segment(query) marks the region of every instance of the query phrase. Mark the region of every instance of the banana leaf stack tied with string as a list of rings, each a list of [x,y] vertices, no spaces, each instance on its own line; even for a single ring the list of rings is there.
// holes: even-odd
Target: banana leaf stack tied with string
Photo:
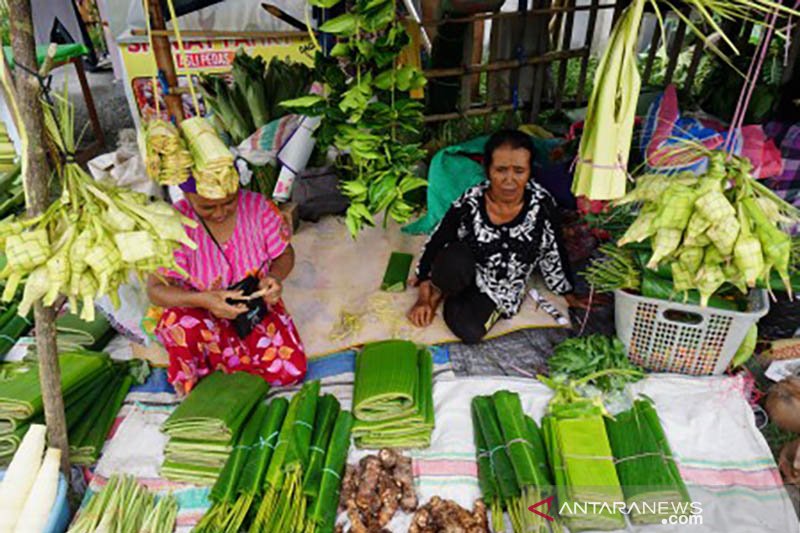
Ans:
[[[420,348],[410,341],[390,340],[366,345],[357,356],[353,404],[354,425],[352,430],[357,446],[371,448],[389,447],[400,448],[420,448],[429,446],[434,424],[432,389],[433,365],[432,357],[427,348]]]
[[[307,500],[303,495],[303,476],[309,465],[312,439],[319,397],[320,381],[306,382],[298,393],[292,398],[280,431],[277,443],[263,482],[264,495],[250,530],[253,533],[262,532],[267,533],[279,531],[291,532],[302,530],[305,520]]]
[[[606,429],[614,456],[618,475],[621,483],[632,522],[636,524],[661,524],[663,519],[680,514],[681,509],[688,510],[691,500],[672,453],[664,431],[655,408],[649,399],[636,399],[632,408],[605,420]]]
[[[319,396],[320,383],[316,381],[305,384],[291,399],[277,398],[266,404],[259,405],[251,416],[209,496],[213,503],[194,530],[198,533],[238,533],[242,531],[261,532],[311,533],[332,531],[337,512],[342,475],[350,445],[350,433],[353,418],[350,412],[341,410],[338,400],[330,394]]]
[[[233,508],[237,494],[238,484],[248,455],[251,450],[260,445],[261,428],[269,409],[269,405],[262,401],[253,411],[238,438],[235,446],[227,458],[222,471],[214,484],[209,496],[212,504],[194,530],[198,533],[205,531],[212,532],[223,532],[233,517]]]
[[[552,480],[540,429],[532,419],[524,414],[518,394],[507,391],[499,391],[490,396],[475,396],[471,405],[473,427],[479,474],[479,484],[485,502],[492,510],[493,529],[497,531],[503,530],[503,511],[508,512],[514,532],[550,532],[550,527],[545,519],[528,511],[529,507],[543,500],[552,492]]]
[[[256,404],[263,399],[269,388],[268,384],[260,377],[243,372],[225,373],[218,371],[204,378],[162,425],[162,431],[170,437],[165,449],[165,461],[162,467],[162,475],[170,480],[208,484],[214,483],[222,470],[229,455]]]
[[[553,473],[560,515],[570,531],[603,530],[621,529],[625,527],[624,517],[618,510],[624,499],[604,422],[606,411],[600,398],[586,398],[577,392],[578,381],[564,381],[540,377],[538,378],[556,391],[548,406],[548,411],[542,421],[544,440]],[[611,371],[603,371],[581,378],[585,383]]]

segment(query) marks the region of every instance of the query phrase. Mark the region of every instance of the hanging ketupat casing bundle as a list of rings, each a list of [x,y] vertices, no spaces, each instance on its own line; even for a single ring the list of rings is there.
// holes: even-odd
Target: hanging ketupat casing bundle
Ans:
[[[635,0],[626,9],[615,25],[605,51],[599,63],[584,125],[584,132],[581,138],[572,191],[575,196],[585,196],[592,200],[605,200],[621,198],[625,193],[628,157],[632,139],[633,125],[641,82],[637,68],[636,46],[645,0]]]
[[[60,163],[55,166],[61,181],[61,193],[45,212],[33,218],[9,217],[0,222],[0,240],[8,260],[0,275],[0,279],[6,279],[3,301],[11,301],[20,283],[25,282],[24,299],[18,310],[25,317],[30,306],[38,300],[49,306],[62,294],[68,298],[74,313],[82,302],[81,317],[88,321],[94,320],[94,300],[106,294],[116,306],[120,303],[117,292],[120,285],[129,283],[132,274],[142,280],[162,267],[183,274],[175,262],[173,251],[181,245],[197,248],[185,233],[184,224],[192,227],[197,224],[163,202],[150,202],[146,195],[119,188],[110,183],[96,181],[75,162],[74,112],[68,100],[66,92],[54,95],[55,105],[45,105],[44,114],[48,137],[58,153],[53,155]],[[136,248],[139,243],[131,242],[125,235],[145,233],[153,245]],[[136,249],[138,255],[133,259],[129,254]]]
[[[352,432],[359,447],[377,448],[386,446],[393,447],[425,447],[429,445],[434,423],[432,392],[432,381],[433,363],[430,352],[424,348],[420,349],[410,341],[393,340],[369,344],[357,355],[353,405],[353,413],[356,420]]]
[[[178,129],[172,123],[157,119],[146,123],[144,128],[145,144],[145,159],[148,176],[161,185],[179,185],[190,177],[193,161],[190,153],[187,149]]]
[[[234,157],[219,137],[211,124],[201,117],[194,117],[181,122],[180,128],[186,140],[194,162],[193,175],[196,181],[197,192],[200,196],[211,199],[219,199],[224,198],[238,191],[239,177],[234,167]]]

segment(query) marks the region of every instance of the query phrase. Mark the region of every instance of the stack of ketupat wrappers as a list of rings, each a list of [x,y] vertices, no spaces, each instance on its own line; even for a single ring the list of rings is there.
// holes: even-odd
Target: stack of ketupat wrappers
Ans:
[[[366,345],[357,356],[353,408],[353,413],[356,419],[352,430],[357,446],[371,448],[391,447],[400,448],[421,448],[429,446],[434,423],[432,388],[433,360],[428,348],[420,348],[410,341],[391,340]]]
[[[193,160],[179,131],[172,123],[163,120],[157,119],[147,123],[144,128],[146,151],[146,169],[150,178],[162,185],[178,185],[190,178]]]
[[[181,122],[180,128],[187,143],[194,162],[192,173],[196,181],[197,193],[204,198],[215,199],[225,198],[238,190],[239,178],[234,166],[234,157],[225,145],[211,124],[201,117],[194,117]]]
[[[263,399],[270,386],[260,377],[243,372],[225,373],[218,371],[204,378],[163,424],[162,431],[170,437],[165,449],[165,460],[162,466],[162,475],[170,480],[209,485],[214,483],[222,470],[243,425],[253,408]]]
[[[1,174],[15,170],[17,154],[10,138],[6,127],[4,123],[0,120],[0,174]]]

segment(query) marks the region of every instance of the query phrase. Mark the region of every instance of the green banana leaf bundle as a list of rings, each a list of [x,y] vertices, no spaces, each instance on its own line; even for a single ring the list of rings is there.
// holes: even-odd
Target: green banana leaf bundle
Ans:
[[[672,515],[679,515],[681,509],[688,510],[691,501],[685,484],[681,477],[656,411],[651,401],[647,399],[637,399],[631,409],[618,414],[612,419],[605,419],[606,429],[616,463],[616,467],[632,522],[636,524],[657,524]],[[671,504],[666,506],[660,502]]]
[[[191,392],[162,425],[162,431],[172,439],[183,439],[204,442],[212,442],[229,444],[234,441],[241,427],[247,419],[251,410],[267,393],[269,386],[262,378],[245,372],[235,372],[228,374],[218,371],[204,378]]]
[[[65,418],[71,442],[75,442],[74,433],[75,429],[85,421],[87,414],[96,404],[104,391],[108,388],[115,376],[117,366],[112,367],[108,359],[99,354],[89,356],[105,361],[110,364],[105,365],[89,379],[76,386],[72,386],[64,391]],[[30,418],[15,420],[14,429],[0,434],[0,462],[4,462],[12,457],[31,424],[45,424],[44,413],[40,410]],[[125,364],[118,367],[125,368]]]
[[[281,102],[306,95],[312,82],[312,71],[306,64],[283,61],[274,56],[268,66],[262,57],[249,55],[241,48],[234,57],[231,73],[232,83],[228,84],[225,79],[219,76],[205,76],[201,78],[201,85],[205,94],[205,100],[214,112],[214,119],[219,129],[226,133],[233,145],[238,145],[261,127],[287,114],[287,110],[280,106]]]
[[[311,445],[319,400],[320,381],[312,381],[305,383],[298,393],[294,395],[287,410],[269,466],[266,471],[263,483],[264,495],[250,530],[253,533],[268,533],[280,531],[301,531],[305,518],[307,500],[303,494],[303,478],[311,456]]]
[[[312,533],[333,531],[340,497],[341,484],[348,455],[353,418],[350,411],[339,411],[331,431],[316,497],[310,500],[306,517],[306,533]]]
[[[17,425],[42,413],[43,407],[42,391],[39,382],[39,373],[38,366],[32,366],[28,372],[18,373],[8,380],[0,381],[0,436],[11,433],[16,429]],[[62,393],[66,396],[92,380],[99,374],[109,369],[111,364],[107,356],[84,351],[78,351],[63,354],[59,357],[61,373],[61,385]]]
[[[165,460],[161,468],[161,475],[166,479],[177,482],[189,483],[197,485],[212,485],[217,479],[220,473],[220,469],[211,467],[181,463],[176,463],[171,461]]]
[[[586,414],[573,417],[564,417],[550,414],[544,417],[542,423],[548,455],[552,465],[560,514],[570,531],[601,530],[621,529],[625,527],[624,516],[614,507],[625,500],[617,474],[602,414]]]
[[[225,531],[229,523],[234,519],[233,506],[236,499],[238,483],[243,474],[243,470],[249,451],[258,446],[261,428],[268,413],[269,405],[262,401],[253,411],[238,438],[235,446],[229,455],[221,472],[211,490],[209,497],[213,503],[193,531],[197,533],[207,532],[214,533]]]
[[[162,425],[162,431],[170,437],[165,449],[165,459],[161,473],[166,479],[210,485],[216,481],[222,470],[254,409],[263,399],[269,388],[268,384],[258,376],[243,372],[226,373],[219,371],[204,378]]]
[[[12,349],[19,339],[29,331],[33,325],[33,320],[32,313],[27,316],[20,316],[17,312],[18,305],[17,302],[11,302],[5,310],[0,315],[0,361]]]
[[[543,500],[551,491],[552,481],[540,431],[535,422],[524,414],[518,393],[501,390],[490,396],[477,396],[472,399],[471,410],[479,473],[479,484],[484,500],[492,511],[493,529],[503,530],[503,510],[508,512],[514,532],[550,532],[544,518],[528,511],[529,507]]]
[[[399,448],[426,447],[430,445],[430,438],[435,424],[433,409],[432,384],[433,365],[432,356],[427,349],[420,349],[410,341],[391,340],[366,345],[357,357],[353,405],[354,423],[352,431],[358,447],[376,448],[385,446]]]
[[[116,417],[133,383],[133,379],[126,365],[119,365],[114,376],[94,401],[89,404],[75,424],[69,427],[70,459],[73,464],[84,465],[90,465],[96,463],[98,459]]]

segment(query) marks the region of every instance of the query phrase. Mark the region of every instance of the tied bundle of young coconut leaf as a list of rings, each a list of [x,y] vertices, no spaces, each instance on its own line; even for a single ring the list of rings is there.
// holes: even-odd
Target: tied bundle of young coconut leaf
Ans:
[[[475,396],[471,405],[474,434],[479,472],[479,483],[484,500],[492,510],[493,529],[500,532],[503,528],[503,509],[508,512],[514,533],[529,532],[547,532],[551,530],[544,518],[528,511],[529,507],[543,500],[550,492],[552,483],[541,434],[536,422],[525,416],[518,395],[507,391],[499,391],[491,396]],[[558,530],[558,524],[553,524],[554,530]]]
[[[266,382],[258,376],[242,372],[228,374],[218,371],[204,378],[162,425],[162,431],[170,437],[165,450],[165,462],[162,468],[162,474],[169,479],[207,484],[214,482],[222,470],[233,446],[256,404],[263,399],[269,388]]]
[[[638,290],[640,287],[642,274],[637,265],[632,253],[628,250],[616,246],[612,244],[604,244],[598,250],[603,256],[593,260],[591,264],[583,273],[584,277],[594,290],[601,292],[610,292],[621,289]]]
[[[101,532],[140,533],[146,531],[150,533],[170,533],[175,529],[178,507],[177,500],[171,495],[157,497],[137,482],[133,476],[113,475],[101,490],[91,495],[87,503],[78,513],[67,533],[88,533]]]
[[[218,530],[227,533],[237,533],[241,529],[247,518],[254,501],[263,494],[263,479],[276,447],[280,430],[288,409],[289,403],[285,398],[276,398],[270,402],[268,409],[258,435],[258,445],[250,448],[237,483],[237,497],[228,515],[222,522],[224,529]]]
[[[432,388],[432,376],[433,364],[430,352],[425,348],[420,348],[408,341],[393,340],[369,344],[357,355],[353,405],[354,423],[353,434],[359,447],[379,448],[388,446],[397,448],[424,447],[430,445],[430,437],[434,427]]]
[[[790,236],[779,228],[780,223],[800,220],[800,212],[750,176],[751,166],[749,160],[735,156],[730,158],[722,151],[706,152],[709,158],[708,172],[697,179],[672,182],[670,176],[652,177],[637,183],[636,188],[619,202],[643,202],[640,215],[617,244],[621,246],[650,239],[652,253],[647,264],[648,269],[668,268],[675,290],[687,294],[694,289],[699,293],[701,306],[707,306],[711,298],[726,284],[734,287],[744,294],[750,289],[764,284],[773,289],[784,289],[791,295],[793,290],[789,270],[792,244]],[[782,283],[773,286],[771,279],[773,269]],[[664,189],[660,194],[651,193],[656,184]]]
[[[78,310],[78,300],[82,302],[81,317],[90,322],[94,317],[94,300],[108,294],[115,306],[119,305],[118,286],[129,283],[132,273],[141,279],[163,267],[182,272],[175,262],[173,251],[184,244],[194,249],[196,245],[186,235],[184,224],[194,227],[196,223],[182,216],[168,204],[158,201],[151,203],[145,195],[118,188],[109,183],[95,181],[74,161],[75,141],[73,137],[74,110],[65,95],[57,95],[54,107],[46,106],[44,116],[48,136],[64,161],[57,172],[61,180],[61,194],[44,213],[32,218],[9,217],[0,222],[0,244],[8,261],[0,276],[6,283],[2,301],[11,301],[20,283],[26,284],[18,310],[19,315],[25,317],[35,301],[51,306],[61,294],[68,296],[72,311]]]
[[[317,491],[315,496],[309,499],[306,520],[305,533],[312,533],[333,531],[336,519],[342,481],[348,454],[353,417],[349,411],[339,410],[331,430]]]
[[[290,532],[303,531],[307,501],[303,494],[303,477],[309,463],[311,441],[319,396],[320,381],[306,382],[301,389],[292,399],[280,431],[277,443],[264,479],[264,495],[255,518],[250,529],[250,533],[281,531]]]
[[[597,68],[580,145],[572,191],[577,196],[585,195],[592,200],[608,200],[621,198],[625,193],[629,151],[632,143],[633,128],[641,82],[637,67],[636,53],[643,10],[649,0],[634,0],[619,17],[611,32],[610,39]],[[800,15],[796,10],[768,0],[733,0],[726,2],[711,0],[688,0],[684,3],[694,12],[689,13],[668,1],[666,5],[696,34],[712,52],[731,64],[718,45],[701,33],[700,28],[707,25],[735,54],[739,53],[733,42],[722,29],[719,21],[734,22],[750,21],[776,12],[781,15]],[[660,27],[664,26],[658,1],[650,0]]]
[[[632,408],[605,420],[606,429],[616,463],[616,467],[632,522],[636,524],[651,524],[662,523],[663,519],[680,514],[681,509],[688,510],[691,500],[674,458],[654,406],[649,399],[644,398],[635,400]]]

